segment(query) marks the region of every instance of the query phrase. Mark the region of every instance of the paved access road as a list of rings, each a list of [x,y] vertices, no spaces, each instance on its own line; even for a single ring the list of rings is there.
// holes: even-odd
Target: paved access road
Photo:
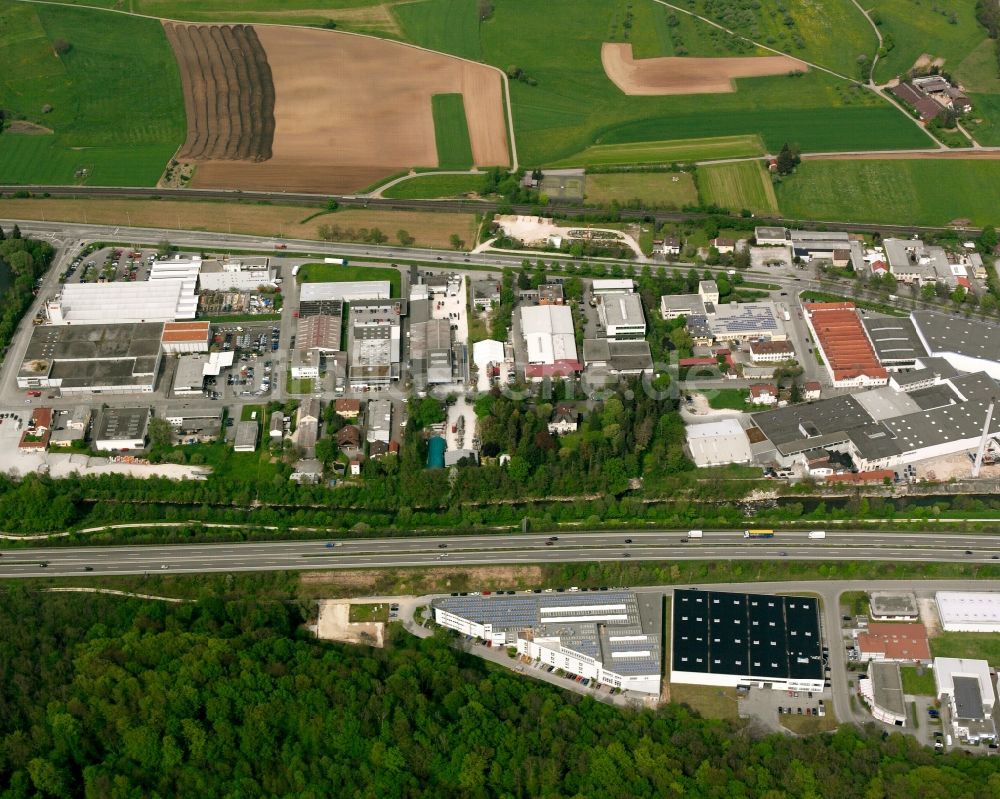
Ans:
[[[703,539],[688,540],[686,531],[601,532],[568,533],[551,542],[548,535],[441,536],[244,543],[36,548],[5,550],[0,558],[0,578],[126,574],[166,571],[185,573],[350,568],[372,568],[441,565],[473,565],[645,560],[861,560],[986,563],[1000,559],[1000,536],[947,533],[828,531],[825,540],[809,540],[806,532],[778,532],[773,539],[747,541],[741,531],[705,531]]]

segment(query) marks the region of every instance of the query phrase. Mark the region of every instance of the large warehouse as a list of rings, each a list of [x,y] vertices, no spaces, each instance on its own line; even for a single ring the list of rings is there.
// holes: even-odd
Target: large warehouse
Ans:
[[[805,318],[823,360],[824,365],[835,387],[862,387],[887,384],[888,376],[886,369],[881,365],[853,304],[849,302],[826,302],[805,304]]]
[[[161,341],[164,325],[160,323],[142,324],[47,325],[34,327],[17,378],[18,387],[24,389],[59,389],[63,395],[101,393],[152,393],[162,356]]]
[[[1000,380],[1000,349],[996,346],[1000,335],[1000,326],[986,322],[926,311],[915,311],[910,315],[916,334],[929,355],[943,358],[956,369],[963,372],[985,372],[992,378]]]
[[[687,446],[696,465],[700,467],[737,463],[749,463],[751,459],[751,451],[749,439],[738,420],[730,418],[707,423],[688,425],[686,431]]]
[[[810,597],[785,596],[674,589],[671,634],[671,682],[729,687],[746,686],[820,692],[824,686],[824,668],[817,599]]]
[[[537,380],[556,375],[568,375],[582,370],[582,365],[578,360],[572,314],[568,306],[547,305],[543,306],[521,306],[519,310],[521,335],[524,341],[526,357],[525,375],[527,379]]]
[[[941,591],[936,593],[936,603],[943,630],[951,632],[1000,632],[1000,592],[975,592]]]
[[[519,654],[577,675],[614,687],[658,696],[660,692],[662,642],[660,636],[662,624],[662,593],[656,592],[638,594],[630,591],[602,591],[538,595],[446,597],[432,600],[436,623],[488,642],[495,646],[515,646]]]
[[[300,285],[299,303],[327,302],[331,301],[354,302],[361,300],[380,300],[389,299],[391,295],[391,282],[385,281],[308,282]]]

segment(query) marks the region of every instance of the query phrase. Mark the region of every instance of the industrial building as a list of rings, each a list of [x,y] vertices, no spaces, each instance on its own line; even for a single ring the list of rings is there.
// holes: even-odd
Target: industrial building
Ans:
[[[754,363],[780,363],[795,359],[794,346],[788,341],[776,341],[763,339],[750,341],[749,348],[751,359]]]
[[[869,593],[869,605],[870,615],[873,621],[890,622],[888,621],[913,622],[919,619],[919,610],[915,594],[911,592],[894,592],[885,591]]]
[[[500,299],[501,285],[499,281],[492,279],[472,280],[472,296],[474,309],[482,311],[489,310],[494,303],[499,303]]]
[[[938,591],[935,597],[938,614],[943,630],[950,632],[966,632],[995,633],[1000,632],[1000,592],[948,591]]]
[[[559,375],[564,376],[582,371],[582,366],[578,359],[571,310],[568,306],[523,306],[519,307],[520,329],[526,351],[525,377],[530,380],[540,380],[546,377]]]
[[[671,682],[732,687],[740,686],[811,691],[822,691],[824,686],[824,667],[817,598],[786,596],[674,589],[671,632]]]
[[[750,443],[745,431],[737,419],[729,418],[713,422],[688,425],[685,430],[687,446],[693,461],[699,467],[722,465],[732,463],[750,463],[752,458]]]
[[[873,660],[869,663],[867,674],[858,676],[858,687],[862,698],[868,706],[874,718],[884,723],[902,727],[906,722],[906,704],[903,691],[901,675],[898,663]]]
[[[238,259],[209,259],[202,261],[199,276],[200,290],[205,291],[239,291],[244,292],[257,291],[260,287],[274,285],[277,273],[267,256],[260,257],[242,257]]]
[[[948,707],[950,720],[956,737],[974,744],[984,740],[995,741],[997,736],[993,713],[996,696],[989,664],[984,660],[936,657],[933,662],[937,698]]]
[[[627,278],[599,278],[591,281],[591,290],[593,294],[622,294],[633,293],[635,286],[634,280]]]
[[[633,340],[644,339],[646,334],[646,325],[640,296],[634,293],[596,294],[598,316],[607,338],[615,340]]]
[[[431,319],[410,324],[409,352],[412,373],[418,386],[435,385],[451,383],[453,375],[452,337],[451,324],[449,319]]]
[[[102,410],[94,428],[93,441],[95,449],[106,451],[140,450],[144,448],[149,421],[151,417],[150,408],[115,408],[109,407]]]
[[[17,376],[18,387],[24,389],[58,389],[64,395],[107,393],[116,394],[152,392],[162,356],[161,343],[163,323],[140,324],[44,325],[34,327]]]
[[[888,373],[880,363],[853,304],[848,302],[831,302],[827,303],[810,303],[805,305],[805,317],[826,369],[835,387],[864,387],[884,385],[888,382]]]
[[[204,443],[208,443],[218,440],[222,433],[222,424],[221,411],[213,413],[209,412],[196,413],[198,412],[164,417],[173,429],[173,440],[175,444],[186,445]]]
[[[204,393],[205,367],[209,362],[208,356],[203,354],[196,353],[180,357],[176,361],[176,368],[171,392],[176,396],[182,397],[193,396],[199,396]]]
[[[208,352],[210,337],[210,323],[206,321],[189,321],[185,322],[164,322],[161,344],[163,351],[170,354],[202,352]]]
[[[315,447],[319,434],[320,413],[321,407],[320,399],[316,397],[309,397],[302,401],[296,411],[296,423],[295,430],[290,437],[293,443],[305,451],[307,459],[315,454]]]
[[[300,303],[310,303],[336,301],[352,303],[363,300],[385,300],[391,297],[391,281],[356,281],[354,282],[312,282],[302,283],[300,287],[299,299]]]
[[[914,369],[918,360],[927,354],[910,319],[893,316],[886,316],[874,314],[864,314],[860,321],[881,365],[889,370]]]
[[[583,343],[583,359],[588,382],[594,384],[607,382],[609,378],[648,376],[653,374],[653,361],[649,344],[644,340],[619,341],[610,339],[585,339]]]
[[[254,452],[257,448],[259,432],[259,422],[255,420],[238,422],[235,429],[234,452]]]
[[[782,227],[775,227],[759,226],[754,229],[754,235],[757,245],[762,246],[784,246],[788,244],[788,231]]]
[[[533,595],[448,597],[435,599],[431,602],[437,624],[501,647],[515,647],[519,655],[605,685],[656,696],[660,694],[662,649],[662,594],[610,591]]]
[[[661,297],[660,310],[664,319],[669,320],[683,316],[687,317],[689,332],[696,343],[708,344],[715,340],[727,342],[774,341],[786,341],[787,335],[782,316],[773,302],[767,301],[743,303],[720,303],[719,290],[715,281],[701,281],[698,294],[668,295]]]
[[[59,295],[44,305],[49,324],[55,325],[105,323],[111,320],[118,324],[194,320],[198,304],[196,289],[201,259],[178,259],[153,262],[148,280],[131,282],[89,283],[66,283],[61,287]]]
[[[883,246],[890,271],[898,281],[907,284],[914,283],[920,286],[942,282],[955,286],[960,275],[964,277],[964,268],[960,272],[954,272],[944,249],[940,246],[928,245],[918,239],[902,239],[888,238],[883,240]]]
[[[327,308],[332,312],[301,317],[297,320],[295,346],[292,356],[290,368],[292,379],[315,379],[319,377],[323,358],[340,350],[342,333],[341,303],[337,300],[336,307]]]
[[[985,372],[995,380],[1000,380],[1000,352],[996,344],[1000,337],[1000,325],[956,316],[927,311],[914,311],[910,317],[917,335],[928,356],[942,358],[960,372]]]
[[[912,663],[929,663],[931,659],[929,643],[926,630],[922,624],[906,623],[872,623],[865,629],[857,631],[856,637],[856,647],[861,660],[879,660]]]
[[[392,428],[392,402],[388,399],[375,399],[370,401],[367,406],[366,423],[366,439],[368,443],[379,442],[388,444],[391,438]]]
[[[406,312],[407,303],[400,299],[377,300],[355,301],[350,304],[348,325],[349,333],[349,367],[348,378],[352,389],[363,389],[368,387],[385,386],[401,378],[401,321]]]
[[[820,448],[848,454],[859,471],[889,469],[911,462],[976,450],[981,443],[987,414],[994,397],[1000,397],[1000,385],[983,372],[957,377],[911,391],[899,391],[887,386],[852,395],[842,395],[807,404],[794,405],[752,415],[753,424],[774,449],[760,451],[758,462],[775,461],[783,465],[791,465],[796,457],[809,450]],[[987,451],[995,450],[1000,431],[1000,415],[995,414],[991,420],[987,438]]]

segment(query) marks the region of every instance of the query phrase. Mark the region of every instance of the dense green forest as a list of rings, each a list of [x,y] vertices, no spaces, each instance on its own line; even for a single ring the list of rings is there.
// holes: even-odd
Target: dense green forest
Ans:
[[[703,720],[684,707],[669,704],[654,712],[610,707],[498,669],[450,647],[444,635],[421,641],[397,631],[386,650],[357,649],[309,641],[300,631],[299,605],[213,600],[176,606],[96,595],[42,594],[26,586],[5,587],[0,598],[0,798],[40,797],[373,797],[721,797],[866,799],[877,797],[975,799],[1000,795],[1000,760],[959,754],[937,755],[907,737],[846,728],[825,737],[753,736],[735,723]]]

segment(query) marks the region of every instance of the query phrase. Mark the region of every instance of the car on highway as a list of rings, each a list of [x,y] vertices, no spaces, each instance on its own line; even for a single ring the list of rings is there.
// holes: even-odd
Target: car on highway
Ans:
[[[440,543],[438,544],[438,548],[444,549],[442,548],[447,548],[448,545],[445,543]]]
[[[547,546],[554,546],[554,542],[550,540],[549,540],[545,542],[546,547]]]
[[[550,536],[548,540],[551,541],[558,541],[560,537],[556,536]]]
[[[965,550],[965,554],[968,555],[972,555],[974,551],[970,550]]]
[[[83,569],[85,572],[89,572],[93,571],[93,567],[91,566],[84,566]]]
[[[160,568],[163,569],[167,569],[168,567],[168,565],[166,564],[161,564]]]
[[[780,551],[778,555],[783,557],[787,556],[787,552],[785,551]]]
[[[633,539],[629,538],[628,538],[623,542],[626,544],[631,544],[633,543]]]

